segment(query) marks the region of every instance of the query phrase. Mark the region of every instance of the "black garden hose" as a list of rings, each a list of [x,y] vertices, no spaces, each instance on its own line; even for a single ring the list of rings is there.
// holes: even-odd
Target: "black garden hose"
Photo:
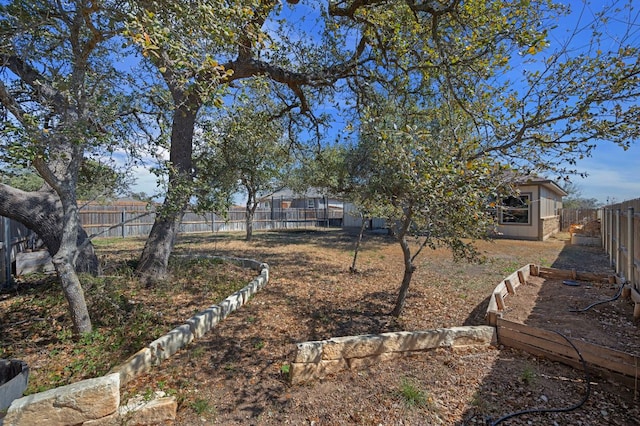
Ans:
[[[573,309],[569,311],[572,312],[585,312],[595,306],[602,304],[611,302],[617,300],[620,296],[622,292],[623,288],[625,284],[624,281],[623,281],[615,295],[610,299],[596,302],[582,309]]]

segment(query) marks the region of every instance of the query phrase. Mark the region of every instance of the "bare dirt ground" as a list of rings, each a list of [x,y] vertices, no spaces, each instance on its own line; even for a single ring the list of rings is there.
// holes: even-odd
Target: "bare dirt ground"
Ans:
[[[436,350],[358,371],[349,371],[306,385],[290,386],[282,372],[292,356],[296,342],[323,339],[336,336],[481,324],[491,290],[503,277],[526,263],[588,271],[608,271],[608,259],[600,249],[566,245],[566,236],[546,242],[500,240],[479,245],[488,260],[481,265],[453,263],[447,251],[439,250],[425,254],[416,272],[404,314],[397,320],[388,316],[402,275],[401,255],[396,243],[383,236],[368,235],[358,264],[359,274],[349,274],[354,237],[340,232],[274,233],[260,234],[252,244],[229,238],[183,238],[178,251],[187,252],[210,250],[218,254],[251,257],[271,264],[271,282],[254,300],[224,321],[211,334],[189,346],[150,374],[130,384],[130,393],[162,389],[176,394],[180,402],[177,424],[276,425],[284,424],[305,425],[458,425],[491,424],[507,414],[534,407],[562,409],[578,404],[586,394],[584,372],[505,348]],[[588,400],[578,409],[565,413],[535,413],[509,419],[503,424],[614,425],[638,424],[640,412],[632,390],[594,378]],[[620,301],[629,305],[621,314],[620,325],[636,327],[629,315],[630,302]]]
[[[621,297],[606,303],[599,303],[616,298],[620,291],[620,285],[597,282],[579,281],[568,286],[563,280],[555,280],[532,277],[525,286],[518,287],[517,295],[507,297],[504,318],[513,321],[545,329],[559,331],[565,335],[602,346],[633,354],[640,355],[640,335],[637,324],[633,319],[633,304]]]
[[[179,403],[177,425],[223,424],[228,425],[491,425],[510,413],[532,408],[566,408],[577,404],[587,395],[584,372],[507,348],[439,349],[357,371],[347,371],[309,384],[290,386],[285,373],[297,342],[349,335],[482,324],[491,292],[502,278],[529,262],[550,267],[602,272],[610,272],[608,258],[600,249],[567,245],[567,234],[545,242],[499,240],[477,244],[487,260],[482,264],[454,263],[446,250],[429,251],[420,256],[404,312],[398,320],[389,316],[403,274],[400,246],[385,235],[366,235],[356,275],[349,272],[356,237],[341,231],[259,232],[252,243],[243,242],[241,234],[181,236],[176,248],[176,254],[211,254],[253,258],[270,264],[270,281],[267,287],[203,338],[195,341],[163,364],[125,386],[123,398],[160,391],[177,397]],[[69,326],[57,294],[55,309],[42,303],[56,291],[55,285],[41,284],[0,298],[1,352],[24,359],[34,368],[34,380],[43,383],[52,370],[80,374],[92,375],[77,358],[93,355],[59,336],[68,334]],[[103,300],[123,302],[123,318],[136,312],[166,330],[183,322],[189,315],[220,300],[211,288],[200,291],[202,281],[225,266],[193,263],[190,267],[198,271],[178,270],[175,277],[152,293],[132,285],[111,297],[107,288],[91,292],[93,308]],[[578,409],[563,413],[533,413],[505,420],[502,425],[635,425],[640,417],[637,392],[592,376],[590,397]],[[628,341],[630,350],[637,344],[637,322],[632,321],[632,303],[621,299],[613,312],[606,304],[599,308],[609,323],[606,333],[621,333],[619,341]],[[129,240],[99,244],[98,251],[110,274],[118,274],[118,268],[108,269],[113,263],[136,260],[143,241]],[[531,295],[533,315],[544,308],[546,298]],[[572,294],[582,290],[586,299],[601,297],[582,287],[560,288]],[[591,328],[594,324],[583,321],[596,310],[575,320],[577,329]],[[117,365],[122,354],[113,354],[112,365]],[[102,331],[94,338],[109,339]],[[101,312],[107,312],[111,305],[105,304]],[[603,288],[608,295],[615,289]]]

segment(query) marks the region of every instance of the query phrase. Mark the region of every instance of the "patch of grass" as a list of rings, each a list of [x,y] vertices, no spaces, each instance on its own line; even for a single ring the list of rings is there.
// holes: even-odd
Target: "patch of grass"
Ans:
[[[188,353],[190,358],[194,358],[195,359],[199,358],[203,356],[205,352],[205,348],[202,346],[197,346],[191,349],[190,349]]]
[[[190,403],[190,407],[199,415],[208,414],[215,414],[215,408],[208,400],[204,399],[197,399]]]
[[[522,371],[520,375],[520,379],[523,384],[528,385],[532,384],[534,381],[536,376],[535,371],[531,366],[526,366]]]
[[[400,387],[398,393],[399,395],[408,406],[417,406],[419,407],[426,406],[429,401],[428,397],[426,392],[422,390],[412,381],[406,378],[403,378],[400,384]]]
[[[480,391],[476,391],[473,395],[471,402],[472,406],[482,413],[488,413],[493,411],[493,407],[481,393]]]
[[[280,370],[279,370],[282,375],[288,376],[290,373],[290,364],[286,363],[285,363],[280,366]]]

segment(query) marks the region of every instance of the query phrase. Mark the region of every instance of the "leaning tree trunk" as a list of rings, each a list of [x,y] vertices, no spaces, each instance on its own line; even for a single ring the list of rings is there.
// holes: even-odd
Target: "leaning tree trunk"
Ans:
[[[63,207],[57,194],[48,186],[33,192],[25,192],[6,185],[0,184],[0,215],[19,222],[36,233],[43,242],[52,257],[57,253],[60,247],[63,225]],[[79,226],[76,244],[79,248],[76,261],[76,271],[96,275],[99,270],[99,262],[93,247],[85,230]]]
[[[63,216],[63,229],[60,247],[53,257],[53,263],[62,286],[65,297],[69,305],[69,309],[74,327],[74,334],[77,335],[88,333],[92,331],[92,325],[85,299],[83,289],[75,269],[77,230],[79,226],[79,221],[77,204],[74,196],[67,194],[62,201],[64,213]]]
[[[404,236],[400,238],[400,244],[402,248],[404,263],[405,268],[402,283],[400,287],[395,306],[391,314],[392,316],[399,317],[403,310],[408,292],[413,273],[416,269],[412,262],[409,244]]]
[[[173,249],[179,225],[185,210],[186,206],[180,212],[172,211],[165,215],[159,214],[157,215],[146,243],[137,268],[137,272],[142,282],[148,286],[152,286],[167,277],[168,265],[169,258]]]
[[[179,225],[186,209],[191,194],[193,177],[192,172],[192,141],[198,108],[174,92],[174,99],[177,106],[173,116],[169,165],[169,178],[167,194],[162,206],[159,210],[139,261],[137,273],[143,283],[151,286],[167,277],[169,258],[173,249]]]
[[[356,244],[353,257],[352,264],[349,269],[351,273],[358,273],[357,266],[357,259],[363,236],[365,230],[367,225],[366,219],[364,215],[361,215],[362,223],[359,234]]]

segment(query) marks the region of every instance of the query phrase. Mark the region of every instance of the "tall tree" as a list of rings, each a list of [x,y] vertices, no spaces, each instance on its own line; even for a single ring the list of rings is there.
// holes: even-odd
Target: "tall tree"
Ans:
[[[193,177],[193,133],[202,108],[221,106],[221,94],[237,81],[262,76],[276,83],[279,93],[295,111],[308,112],[314,89],[331,88],[320,92],[350,104],[349,97],[332,96],[347,86],[358,92],[400,76],[406,79],[406,90],[420,97],[440,93],[463,110],[483,137],[476,150],[478,158],[492,153],[505,161],[522,162],[537,170],[570,171],[562,165],[590,152],[594,142],[608,140],[624,145],[636,134],[637,51],[630,33],[615,41],[615,48],[599,49],[604,34],[588,35],[595,43],[576,51],[568,42],[550,52],[548,32],[564,9],[550,0],[442,1],[413,1],[367,0],[299,3],[292,7],[269,1],[225,3],[211,0],[199,2],[139,2],[128,34],[162,77],[172,103],[168,193],[140,260],[138,272],[151,282],[164,276],[179,220],[190,196]],[[293,24],[303,22],[317,12],[319,33],[305,38],[304,28]],[[604,17],[615,12],[614,7],[606,9],[595,26],[605,23]],[[303,21],[289,9],[308,12]],[[525,71],[515,76],[514,67]],[[558,161],[548,161],[552,154]],[[630,2],[621,6],[631,8]]]
[[[0,5],[0,65],[3,70],[0,86],[0,100],[5,113],[2,129],[4,136],[2,147],[3,161],[33,167],[45,183],[39,191],[25,192],[0,183],[0,204],[2,213],[23,223],[38,233],[49,249],[67,301],[76,333],[88,333],[92,327],[76,267],[79,259],[83,262],[81,269],[96,271],[98,261],[79,224],[76,198],[78,177],[85,153],[91,148],[109,144],[112,139],[105,133],[112,119],[118,116],[115,102],[106,103],[106,96],[113,93],[111,68],[105,45],[114,32],[113,21],[104,18],[99,7],[90,2],[23,1],[18,0]]]
[[[477,230],[469,220],[478,220],[485,226],[478,208],[482,203],[463,190],[474,187],[487,197],[493,192],[483,173],[469,172],[500,170],[495,164],[509,164],[520,169],[564,175],[571,173],[576,159],[590,154],[595,143],[614,142],[624,147],[638,136],[637,107],[639,74],[638,49],[634,44],[633,9],[630,2],[608,7],[594,17],[592,34],[581,25],[568,40],[549,49],[552,20],[564,12],[562,7],[548,1],[395,3],[393,14],[389,2],[336,2],[335,13],[357,18],[375,3],[378,13],[367,16],[378,67],[361,73],[350,83],[359,95],[357,105],[359,109],[357,161],[350,163],[365,165],[354,174],[355,184],[367,182],[360,190],[361,202],[370,201],[365,208],[373,208],[378,216],[387,218],[403,249],[405,273],[393,315],[401,313],[414,266],[412,261],[415,256],[402,239],[415,231],[426,238],[419,247],[431,246],[429,235],[459,254],[472,253],[472,247],[461,244],[452,235]],[[619,38],[606,41],[614,46],[605,51],[603,26],[613,14],[622,14],[627,31],[618,32]],[[448,212],[438,210],[421,189],[423,184],[432,187],[442,206],[450,205],[467,215],[456,218]],[[398,108],[376,109],[373,105],[386,105],[385,99],[393,99]],[[441,157],[433,146],[433,139],[449,151]],[[589,37],[591,45],[575,45],[578,35]],[[458,200],[464,200],[477,209],[465,208]],[[377,146],[386,157],[379,157],[373,146]],[[450,220],[467,225],[460,230]],[[368,194],[365,188],[377,188],[376,193]],[[426,161],[424,152],[438,162]],[[457,189],[451,191],[440,191],[443,186]]]
[[[600,207],[601,203],[597,199],[593,198],[587,198],[582,195],[582,191],[580,187],[576,184],[570,181],[563,182],[563,189],[567,192],[567,196],[563,198],[563,209],[596,209]]]
[[[266,197],[283,187],[288,169],[292,162],[291,139],[287,134],[284,115],[288,108],[282,106],[278,109],[276,103],[269,98],[259,82],[257,87],[249,88],[237,98],[226,117],[218,122],[221,126],[208,126],[214,131],[209,133],[208,139],[218,149],[208,152],[207,161],[222,162],[216,167],[203,167],[207,169],[218,170],[222,168],[235,177],[240,193],[246,196],[245,207],[246,241],[252,240],[254,215],[262,197]],[[215,178],[211,180],[210,186],[220,185]]]
[[[198,115],[204,107],[222,107],[221,95],[236,81],[259,77],[268,79],[278,84],[280,97],[289,109],[295,109],[304,114],[310,114],[310,94],[303,89],[329,87],[339,80],[347,76],[356,66],[365,46],[364,41],[356,42],[355,47],[337,52],[331,45],[321,51],[311,40],[305,44],[299,34],[290,33],[287,21],[280,19],[284,9],[283,5],[274,1],[242,1],[231,3],[214,0],[197,2],[183,1],[169,2],[151,1],[139,2],[127,34],[161,76],[171,101],[169,160],[167,164],[168,188],[163,204],[157,215],[137,268],[142,280],[150,284],[166,276],[169,257],[173,248],[177,228],[193,190],[194,169],[193,158],[193,142]]]
[[[456,258],[474,259],[476,255],[474,247],[467,239],[486,239],[494,221],[487,211],[487,196],[500,192],[500,166],[486,158],[474,160],[470,158],[479,141],[469,134],[469,124],[458,121],[461,116],[448,109],[447,105],[419,106],[410,98],[396,95],[381,97],[363,111],[358,143],[346,155],[345,162],[350,174],[343,187],[356,196],[360,206],[364,206],[372,216],[385,219],[392,234],[402,248],[404,273],[392,315],[399,316],[402,312],[413,275],[417,267],[415,260],[424,248],[448,247]]]

